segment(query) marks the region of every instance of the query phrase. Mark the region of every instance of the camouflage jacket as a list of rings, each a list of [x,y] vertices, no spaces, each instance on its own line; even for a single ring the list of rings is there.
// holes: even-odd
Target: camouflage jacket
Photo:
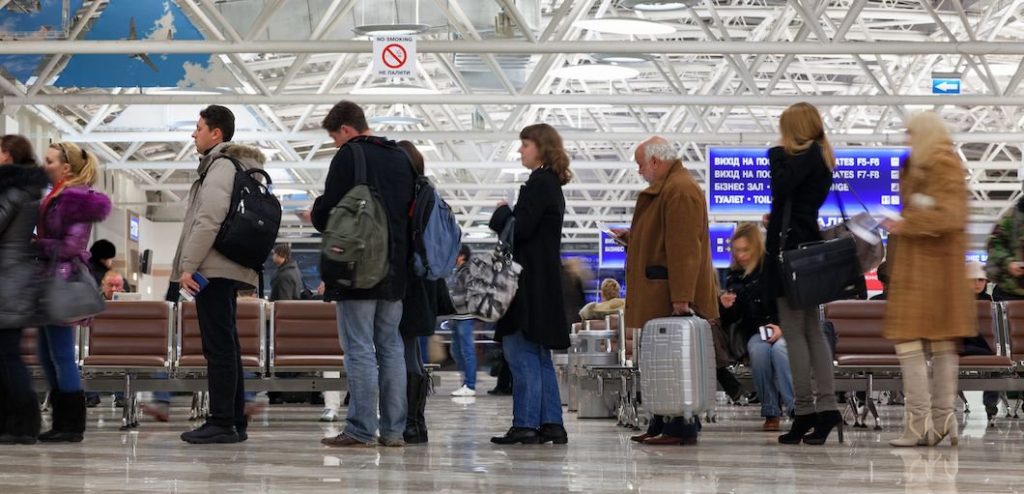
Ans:
[[[1024,231],[1024,215],[1018,207],[1013,207],[998,220],[990,237],[987,244],[988,257],[986,272],[988,279],[1005,292],[1016,295],[1024,296],[1024,279],[1019,279],[1012,276],[1009,271],[1009,262],[1024,261],[1021,236]]]

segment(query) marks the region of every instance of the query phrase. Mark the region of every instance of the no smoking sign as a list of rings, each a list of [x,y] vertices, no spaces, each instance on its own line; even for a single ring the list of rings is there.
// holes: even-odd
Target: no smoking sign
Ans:
[[[415,39],[410,36],[381,36],[373,39],[374,73],[379,77],[393,78],[398,77],[412,77],[415,71],[416,55]]]

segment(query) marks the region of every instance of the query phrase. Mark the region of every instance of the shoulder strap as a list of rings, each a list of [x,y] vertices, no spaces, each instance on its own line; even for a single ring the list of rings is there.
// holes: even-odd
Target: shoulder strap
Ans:
[[[787,201],[786,205],[784,209],[780,235],[780,244],[778,258],[780,262],[783,260],[783,254],[786,249],[786,244],[788,236],[788,232],[791,220],[792,204],[792,196]]]
[[[346,144],[350,145],[353,152],[354,166],[354,180],[356,185],[362,185],[367,183],[367,179],[365,155],[360,143],[351,141]]]
[[[221,154],[212,160],[210,165],[205,172],[201,174],[199,180],[201,185],[204,181],[206,176],[209,171],[209,168],[213,166],[219,159],[223,158],[229,160],[234,166],[237,172],[243,172],[244,169],[238,160],[235,158],[225,154]]]

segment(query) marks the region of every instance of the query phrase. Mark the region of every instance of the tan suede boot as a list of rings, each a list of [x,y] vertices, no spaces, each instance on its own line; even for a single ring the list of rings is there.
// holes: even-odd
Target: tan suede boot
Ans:
[[[959,425],[954,412],[954,405],[958,390],[959,357],[957,353],[957,346],[954,341],[945,340],[931,342],[933,376],[931,382],[931,425],[928,432],[927,445],[934,446],[941,442],[948,435],[952,446],[958,446]]]
[[[929,414],[931,402],[927,363],[922,339],[895,344],[896,352],[900,362],[905,398],[905,427],[902,437],[891,441],[890,445],[896,447],[913,447],[926,440]]]

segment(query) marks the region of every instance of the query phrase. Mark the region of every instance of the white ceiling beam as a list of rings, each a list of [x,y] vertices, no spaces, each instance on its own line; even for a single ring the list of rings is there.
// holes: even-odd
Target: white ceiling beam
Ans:
[[[198,94],[194,95],[168,94],[42,94],[30,96],[3,96],[3,105],[103,105],[107,104],[176,105],[218,104],[223,105],[333,105],[341,98],[363,105],[375,104],[382,105],[402,104],[419,105],[544,105],[559,107],[567,105],[614,106],[673,106],[677,105],[724,106],[786,107],[799,102],[806,102],[819,106],[959,105],[964,106],[1024,106],[1024,96],[1016,95],[1009,96],[977,94],[945,95],[697,95],[662,94],[576,94],[470,94],[385,95],[373,94]]]
[[[522,54],[570,54],[613,53],[617,54],[660,53],[706,55],[752,55],[769,54],[836,55],[873,55],[877,54],[900,55],[927,54],[980,55],[1024,55],[1024,42],[1003,42],[975,41],[906,43],[898,42],[849,42],[827,43],[807,42],[693,41],[646,41],[594,40],[530,42],[521,40],[422,40],[417,42],[417,52],[422,53]],[[0,44],[0,55],[63,54],[130,54],[142,52],[158,54],[206,53],[213,54],[268,53],[305,54],[338,53],[372,53],[370,41],[334,40],[308,41],[181,40],[165,41],[139,40],[78,40],[56,41],[21,40],[17,42]]]
[[[179,131],[126,131],[120,132],[65,133],[64,139],[75,142],[192,142],[191,133]],[[448,140],[476,142],[519,141],[518,132],[483,131],[395,131],[383,133],[386,137],[396,140],[424,141],[431,140],[444,141]],[[758,146],[778,141],[778,134],[745,132],[715,133],[701,133],[667,132],[658,134],[671,141],[710,144],[742,144]],[[237,142],[283,141],[321,143],[331,141],[324,132],[317,129],[298,132],[237,131],[233,139]],[[614,131],[600,133],[573,131],[561,131],[563,141],[609,142],[630,141],[638,142],[651,137],[651,133]],[[829,133],[828,138],[834,143],[864,143],[900,146],[905,144],[905,133]],[[979,132],[975,133],[952,133],[953,141],[959,143],[995,143],[1018,142],[1024,140],[1024,132]]]

